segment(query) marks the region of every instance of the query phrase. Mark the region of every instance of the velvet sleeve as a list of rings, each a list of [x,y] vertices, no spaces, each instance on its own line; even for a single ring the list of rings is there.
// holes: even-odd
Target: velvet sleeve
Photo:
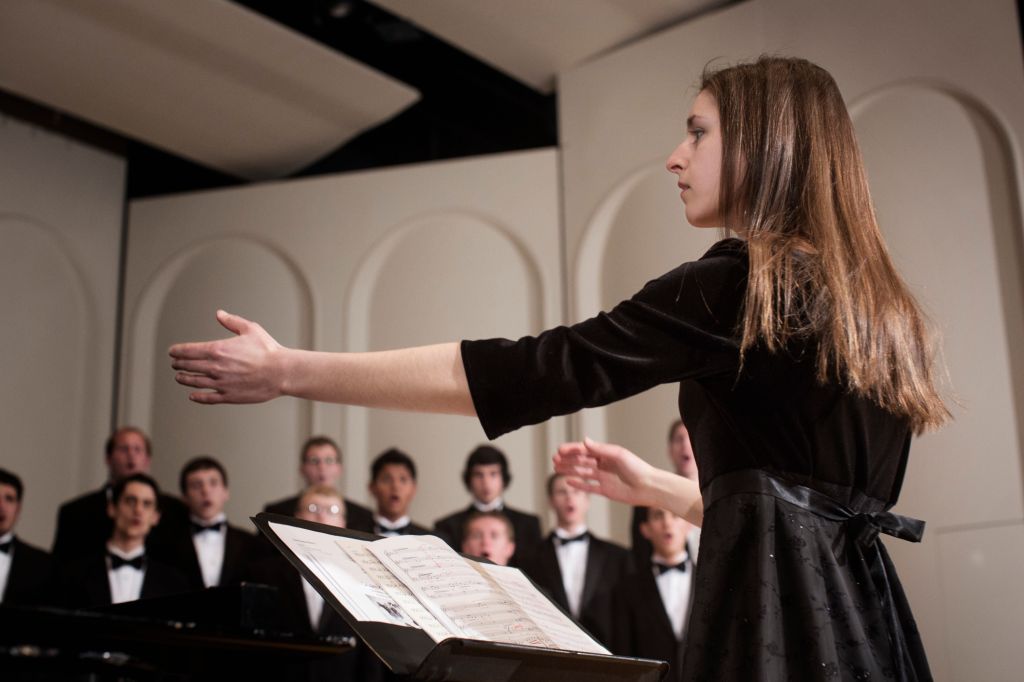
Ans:
[[[520,340],[494,339],[462,342],[462,356],[475,409],[487,436],[492,439],[517,428],[590,407],[604,405],[641,392],[659,384],[731,372],[738,367],[737,322],[746,288],[746,256],[740,249],[715,247],[700,260],[688,263],[647,284],[639,293],[610,310],[573,326],[560,326]]]

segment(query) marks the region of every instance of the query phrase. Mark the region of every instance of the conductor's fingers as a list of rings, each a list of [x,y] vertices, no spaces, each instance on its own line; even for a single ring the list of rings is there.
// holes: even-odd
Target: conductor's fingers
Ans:
[[[566,442],[558,447],[557,452],[559,455],[568,456],[578,456],[586,454],[586,448],[583,442]]]
[[[589,438],[584,438],[583,444],[586,449],[588,455],[599,461],[612,460],[621,460],[628,451],[621,446],[614,444],[595,441]]]
[[[188,343],[180,343],[172,345],[168,351],[170,356],[177,359],[208,359],[213,357],[212,347],[214,342],[192,342]]]
[[[214,391],[204,391],[202,392],[193,392],[189,394],[189,399],[194,402],[204,404],[221,404],[226,402],[225,396],[222,393]]]
[[[571,478],[566,480],[569,486],[590,493],[595,493],[599,494],[603,491],[599,483],[590,481],[580,478]]]
[[[211,365],[208,361],[176,358],[172,363],[172,368],[179,371],[197,374],[210,374],[212,369]]]
[[[180,384],[194,388],[207,389],[212,389],[216,388],[216,381],[212,378],[208,376],[200,374],[196,374],[185,372],[178,372],[175,376],[175,380]]]
[[[596,473],[597,469],[592,463],[560,458],[556,456],[554,463],[555,471],[560,474],[571,477],[583,477],[581,478],[593,477]]]
[[[246,331],[252,323],[247,319],[237,315],[232,314],[224,310],[220,309],[216,313],[216,317],[219,323],[226,329],[240,335]]]

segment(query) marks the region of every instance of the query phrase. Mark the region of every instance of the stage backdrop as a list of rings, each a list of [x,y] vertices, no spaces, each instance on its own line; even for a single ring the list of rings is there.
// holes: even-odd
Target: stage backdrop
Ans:
[[[942,331],[954,424],[915,443],[898,511],[929,521],[923,545],[887,541],[902,575],[939,680],[1018,680],[1024,661],[1018,634],[1024,630],[1024,591],[1019,588],[1020,567],[1024,565],[1024,508],[1021,466],[1024,432],[1024,258],[1021,207],[1021,141],[1024,137],[1024,80],[1018,20],[1012,0],[967,4],[960,2],[807,2],[803,0],[748,1],[683,24],[563,74],[559,83],[570,318],[582,318],[610,305],[675,264],[698,257],[716,235],[688,227],[676,199],[675,178],[663,170],[665,158],[684,133],[686,115],[704,64],[722,65],[768,53],[804,56],[831,70],[852,109],[881,223],[898,266]],[[609,408],[587,412],[574,425],[576,432],[605,437],[645,453],[656,464],[665,465],[665,428],[675,400],[675,390],[667,387]],[[617,531],[627,517],[614,515]]]
[[[114,155],[0,114],[0,292],[0,437],[3,441],[0,466],[19,474],[26,488],[17,535],[48,550],[52,544],[58,503],[102,484],[106,475],[103,450],[111,416],[119,257],[123,207],[125,162]]]
[[[459,475],[467,453],[486,439],[476,420],[347,408],[287,399],[260,406],[202,408],[187,401],[184,390],[174,383],[165,349],[176,341],[227,335],[213,321],[218,306],[259,321],[282,343],[311,349],[341,351],[375,350],[477,337],[519,336],[562,321],[557,154],[551,149],[524,153],[295,181],[133,202],[126,291],[125,366],[122,419],[148,428],[160,449],[152,468],[161,479],[171,481],[183,462],[198,453],[212,454],[226,463],[231,477],[230,517],[238,523],[269,501],[299,490],[298,447],[311,434],[326,434],[341,442],[345,461],[344,494],[365,504],[371,458],[388,447],[400,447],[418,461],[420,492],[412,508],[414,519],[426,524],[469,503]],[[543,481],[551,451],[565,434],[560,421],[506,435],[495,443],[509,455],[515,477],[507,498],[514,507],[543,508]]]

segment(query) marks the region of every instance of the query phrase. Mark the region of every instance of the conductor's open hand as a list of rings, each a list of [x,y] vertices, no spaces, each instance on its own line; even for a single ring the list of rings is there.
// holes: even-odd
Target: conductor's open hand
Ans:
[[[655,468],[622,446],[584,439],[583,442],[564,443],[553,457],[555,472],[571,477],[570,485],[627,504],[639,506],[650,506],[652,502],[651,478]]]
[[[175,379],[180,384],[200,390],[189,393],[189,399],[206,404],[263,402],[282,395],[282,379],[281,357],[283,349],[259,324],[218,309],[217,321],[236,336],[214,341],[174,344],[169,352],[173,359],[172,366],[177,372]]]

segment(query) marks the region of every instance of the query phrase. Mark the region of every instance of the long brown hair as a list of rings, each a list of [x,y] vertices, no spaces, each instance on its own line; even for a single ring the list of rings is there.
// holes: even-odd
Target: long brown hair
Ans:
[[[793,340],[816,339],[818,380],[838,379],[854,392],[866,396],[890,412],[907,417],[916,433],[941,425],[950,415],[934,386],[932,347],[922,311],[895,270],[879,230],[853,125],[835,81],[826,70],[802,59],[763,57],[754,62],[703,72],[700,88],[716,100],[720,116],[723,148],[720,212],[728,228],[745,235],[748,245],[750,272],[742,323],[741,354],[756,346],[775,352]]]

